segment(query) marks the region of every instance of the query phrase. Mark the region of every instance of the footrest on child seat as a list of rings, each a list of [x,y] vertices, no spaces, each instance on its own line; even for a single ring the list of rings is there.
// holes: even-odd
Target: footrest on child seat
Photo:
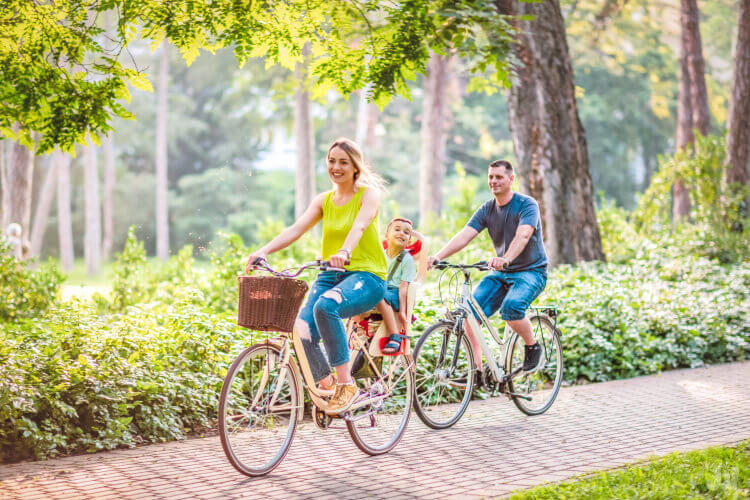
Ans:
[[[408,335],[399,334],[391,334],[390,336],[386,336],[379,339],[379,344],[380,352],[385,356],[395,356],[404,354],[406,342],[404,341],[409,339]],[[397,351],[391,353],[387,353],[383,352],[383,348],[385,347],[388,342],[390,342],[392,337],[398,337],[401,342]]]

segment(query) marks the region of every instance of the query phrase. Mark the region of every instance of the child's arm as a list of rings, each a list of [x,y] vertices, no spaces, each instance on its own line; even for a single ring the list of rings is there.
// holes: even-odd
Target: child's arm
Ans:
[[[406,330],[407,322],[406,312],[407,306],[407,298],[408,288],[410,283],[406,281],[401,281],[399,288],[399,317],[402,323],[402,325]]]

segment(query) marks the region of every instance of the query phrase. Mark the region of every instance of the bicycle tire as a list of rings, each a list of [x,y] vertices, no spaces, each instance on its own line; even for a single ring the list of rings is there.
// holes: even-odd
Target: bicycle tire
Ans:
[[[266,342],[252,345],[240,353],[230,366],[222,386],[218,409],[219,433],[222,447],[229,462],[240,472],[248,476],[261,476],[269,473],[279,465],[289,451],[295,432],[300,413],[300,407],[304,400],[300,398],[300,382],[295,369],[288,363],[284,365],[280,362],[280,348],[273,344]],[[282,427],[287,427],[279,447],[273,446],[269,459],[259,458],[260,464],[255,463],[254,456],[269,455],[260,450],[264,439],[273,439]],[[268,396],[271,402],[279,383],[281,383],[275,408],[263,408],[267,401],[259,401]],[[264,366],[268,367],[269,373],[266,383],[261,387]],[[255,391],[251,388],[257,378],[259,388]],[[255,422],[259,423],[258,428],[251,429]],[[281,382],[277,381],[283,373],[284,378]],[[288,390],[284,390],[284,384],[288,384]],[[273,431],[269,429],[269,424],[274,427]],[[245,420],[251,422],[244,425]],[[269,390],[264,392],[266,385]],[[258,394],[260,399],[255,401]],[[253,401],[249,401],[252,395]]]
[[[415,412],[423,423],[433,429],[445,429],[454,426],[465,412],[471,399],[474,385],[474,376],[475,368],[473,352],[466,335],[457,336],[453,334],[454,323],[450,322],[440,321],[429,326],[417,341],[413,354],[417,372],[414,388],[415,392],[414,403]],[[442,380],[445,375],[437,370],[446,370],[445,366],[458,367],[458,359],[453,366],[453,360],[441,360],[441,352],[446,356],[455,356],[456,352],[460,353],[463,348],[467,358],[460,368],[461,371],[456,378],[466,377],[466,383],[462,393],[460,387],[451,386],[450,379]],[[439,410],[434,410],[422,401],[430,402],[430,391],[434,392],[444,381],[443,388],[451,387],[445,390],[448,395],[448,402],[444,404],[440,402],[441,392],[437,394],[437,405],[444,406]],[[434,363],[431,363],[426,349],[434,348],[433,343],[439,344],[439,351]],[[429,387],[428,380],[430,374],[437,376],[436,386]],[[451,346],[450,339],[460,339],[461,343],[457,352],[455,343]],[[442,339],[431,340],[435,333],[442,334]],[[447,419],[439,419],[437,415],[445,415]],[[457,402],[450,402],[460,394]],[[426,389],[420,392],[420,388]]]
[[[379,407],[366,406],[351,413],[350,418],[360,416],[360,420],[354,421],[350,419],[346,419],[346,425],[353,441],[360,450],[369,455],[380,455],[391,451],[399,442],[402,438],[409,421],[413,404],[413,399],[414,374],[410,365],[410,360],[404,355],[397,356],[383,356],[383,363],[380,373],[385,374],[391,370],[391,362],[398,366],[401,372],[396,374],[394,383],[390,388],[393,394],[381,401]],[[373,382],[379,382],[375,379],[367,379]]]
[[[564,370],[564,359],[560,332],[545,315],[534,315],[529,318],[532,324],[532,330],[537,341],[543,346],[545,359],[545,367],[528,375],[521,374],[508,381],[508,391],[511,395],[513,401],[519,410],[528,415],[538,415],[547,411],[554,402],[561,386]],[[523,350],[524,342],[515,332],[509,342],[506,360],[506,373],[513,373],[513,369],[523,364]],[[530,395],[535,387],[541,387],[536,397]],[[534,398],[533,404],[519,395]],[[524,389],[524,383],[528,384]],[[550,357],[550,352],[554,353]],[[550,376],[554,373],[554,377]]]

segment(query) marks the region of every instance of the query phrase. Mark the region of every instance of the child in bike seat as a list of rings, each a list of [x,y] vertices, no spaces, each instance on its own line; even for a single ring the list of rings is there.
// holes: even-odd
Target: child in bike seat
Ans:
[[[409,284],[417,278],[417,266],[412,255],[418,253],[421,249],[423,238],[421,234],[414,230],[412,222],[408,219],[397,217],[390,222],[386,231],[386,238],[384,242],[388,267],[386,297],[377,305],[377,310],[382,316],[389,336],[389,340],[382,350],[383,354],[395,354],[399,352],[401,345],[407,338],[403,330],[398,327],[395,314],[398,313],[401,324],[405,327],[410,319],[406,317],[406,307],[400,307],[405,304]],[[418,238],[415,242],[410,244],[411,236]]]

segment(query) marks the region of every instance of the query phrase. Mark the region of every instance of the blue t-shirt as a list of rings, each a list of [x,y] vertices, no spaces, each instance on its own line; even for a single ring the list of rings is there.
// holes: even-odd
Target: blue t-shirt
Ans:
[[[394,287],[399,287],[402,281],[411,282],[415,280],[417,272],[416,265],[412,256],[407,252],[405,252],[404,256],[398,268],[393,273],[393,275],[386,285]],[[389,274],[395,264],[398,254],[391,259],[386,252],[386,256]]]
[[[501,206],[493,199],[483,204],[474,214],[466,225],[480,232],[486,228],[488,231],[498,256],[503,256],[515,236],[517,229],[520,225],[531,225],[535,230],[522,252],[504,270],[515,272],[533,269],[546,269],[548,261],[543,243],[541,220],[538,204],[533,198],[519,193],[514,193],[510,201],[505,205]]]

